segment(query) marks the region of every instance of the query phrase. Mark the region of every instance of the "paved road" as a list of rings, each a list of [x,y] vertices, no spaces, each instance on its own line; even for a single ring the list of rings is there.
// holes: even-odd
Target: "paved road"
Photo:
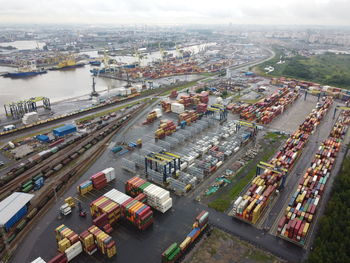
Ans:
[[[281,191],[272,208],[268,213],[262,226],[271,229],[271,234],[276,234],[276,229],[279,218],[284,214],[286,204],[295,190],[299,181],[301,177],[309,166],[316,153],[321,142],[325,140],[328,136],[334,124],[335,120],[333,120],[334,108],[339,103],[335,102],[332,106],[328,113],[317,129],[314,133],[310,138],[298,162],[289,175],[287,180],[285,189]],[[343,157],[339,155],[338,160],[342,160]],[[324,207],[325,203],[326,202],[322,202],[321,207]],[[336,166],[340,166],[340,162],[337,162]],[[305,247],[308,251],[309,246]],[[339,112],[336,114],[339,115]],[[309,244],[313,242],[309,242]],[[312,239],[308,240],[311,241]]]
[[[147,231],[141,233],[137,231],[131,226],[126,223],[121,223],[113,233],[112,237],[117,241],[118,253],[117,262],[142,262],[146,256],[149,262],[160,262],[160,253],[170,244],[175,241],[180,243],[189,231],[194,218],[202,209],[206,209],[210,211],[210,221],[231,233],[236,235],[258,246],[292,262],[298,262],[302,258],[304,251],[292,245],[288,242],[279,239],[271,235],[242,222],[233,219],[225,214],[213,210],[189,198],[173,196],[174,200],[173,209],[165,214],[155,213],[155,222],[153,227]],[[18,262],[22,263],[40,256],[47,260],[56,254],[56,245],[54,237],[53,229],[63,223],[67,225],[79,234],[91,224],[90,218],[82,219],[75,213],[69,217],[61,220],[57,219],[59,205],[63,202],[63,198],[59,198],[59,200],[41,220],[40,224],[30,232],[28,236],[17,250],[12,262]],[[106,151],[96,163],[80,178],[78,182],[85,180],[92,174],[97,172],[106,167],[113,166],[117,172],[117,182],[111,186],[123,191],[125,182],[132,176],[120,169],[120,162],[110,151]],[[129,124],[119,133],[115,137],[112,141],[117,141],[125,137],[125,133],[135,133],[147,133],[147,127],[139,128],[143,118],[141,114],[140,117]],[[110,262],[105,257],[97,255],[91,258],[85,255],[81,255],[74,262]],[[82,200],[83,206],[88,207],[89,202],[101,195],[104,191],[98,191],[88,198]],[[75,189],[78,183],[74,183],[64,196],[75,196]],[[153,133],[153,129],[149,129],[149,133]]]
[[[154,96],[155,95],[149,95],[151,96],[141,97],[137,97],[134,99],[129,100],[126,102],[118,104],[114,104],[94,110],[84,114],[72,116],[64,119],[60,119],[53,121],[48,124],[44,124],[33,127],[34,128],[27,129],[6,135],[1,136],[0,138],[0,142],[7,142],[10,140],[12,140],[17,137],[20,137],[32,134],[48,128],[54,127],[62,124],[75,122],[74,121],[90,115],[98,113],[111,109],[121,106],[126,105],[130,103],[145,99],[146,98],[150,98]]]
[[[181,242],[190,230],[195,216],[203,209],[210,210],[210,223],[217,225],[231,233],[240,237],[291,262],[300,262],[305,252],[301,249],[272,235],[226,215],[218,212],[188,198],[173,196],[173,208],[165,214],[155,213],[155,222],[152,228],[144,232],[135,231],[136,229],[123,221],[111,235],[117,242],[118,251],[117,262],[144,262],[145,258],[150,262],[159,262],[161,252],[174,241]],[[28,235],[17,250],[11,262],[20,263],[26,262],[40,256],[47,260],[56,254],[56,244],[53,231],[56,226],[65,223],[79,234],[91,224],[90,218],[82,219],[75,213],[68,217],[61,220],[57,220],[58,209],[63,200],[62,196],[58,201],[43,217],[38,225]],[[110,186],[123,191],[125,182],[132,176],[120,168],[120,161],[107,149],[98,162],[94,163],[82,177],[65,193],[64,197],[75,196],[76,188],[79,182],[87,179],[93,174],[107,167],[115,167],[117,174],[117,181]],[[141,125],[144,115],[154,105],[151,105],[137,118],[124,127],[113,139],[114,142],[124,138],[132,133],[138,136],[148,136],[152,134],[154,129],[150,129]],[[106,257],[99,255],[92,257],[82,254],[74,262],[111,262]],[[90,196],[86,198],[80,198],[83,204],[87,208],[90,202],[103,194],[106,191],[96,191]]]

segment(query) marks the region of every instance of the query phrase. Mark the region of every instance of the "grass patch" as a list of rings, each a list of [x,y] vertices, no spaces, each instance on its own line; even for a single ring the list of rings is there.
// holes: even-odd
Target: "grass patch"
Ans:
[[[240,178],[237,182],[232,185],[230,189],[226,192],[221,194],[222,195],[218,194],[218,198],[208,204],[208,206],[220,212],[225,212],[230,206],[232,201],[235,200],[249,182],[255,177],[256,173],[256,168],[257,164],[261,161],[266,162],[272,158],[275,153],[278,149],[277,147],[273,147],[269,144],[264,144],[262,149],[263,154],[260,158],[256,158],[252,160],[248,161],[248,163],[237,172],[236,178]],[[280,135],[274,136],[273,133],[268,133],[267,136],[275,138],[275,144],[279,143],[286,138],[286,136]]]
[[[45,129],[39,131],[23,136],[17,138],[11,141],[16,142],[17,142],[21,141],[26,138],[31,137],[37,136],[38,135],[47,133],[51,131],[56,128],[63,126],[65,124],[60,124],[62,125],[59,125]]]
[[[273,257],[269,255],[257,250],[253,250],[250,254],[250,255],[246,256],[250,259],[252,259],[258,262],[271,262],[273,261]]]
[[[288,137],[285,135],[283,135],[272,132],[268,132],[264,137],[266,139],[273,140],[271,141],[276,141],[280,139],[285,139]]]
[[[282,76],[319,83],[325,85],[335,86],[337,87],[349,89],[350,87],[350,55],[346,54],[340,54],[328,53],[306,57],[294,53],[294,56],[290,57],[284,57],[284,50],[280,49],[275,49],[276,54],[274,58],[255,67],[254,69],[258,74],[278,77]],[[266,75],[264,68],[271,65],[275,70]],[[281,64],[276,64],[280,59],[280,55],[285,63]]]
[[[211,255],[212,256],[216,254],[217,252],[217,250],[216,249],[212,247],[209,251],[209,252]]]
[[[117,107],[101,112],[84,117],[77,120],[76,122],[79,123],[91,120],[117,111],[122,109],[125,108],[136,105],[137,104],[144,102],[150,99],[147,98],[136,102],[135,102],[125,105]]]
[[[208,204],[209,207],[221,212],[223,212],[227,210],[230,205],[230,201],[227,197],[227,199],[219,198],[217,199],[212,202]]]
[[[218,73],[208,72],[203,73],[199,74],[206,77],[210,77],[213,76],[218,75]]]

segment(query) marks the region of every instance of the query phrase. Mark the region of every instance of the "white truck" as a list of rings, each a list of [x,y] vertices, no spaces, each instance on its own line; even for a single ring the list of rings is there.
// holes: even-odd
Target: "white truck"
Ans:
[[[66,203],[64,204],[60,207],[60,211],[62,215],[66,216],[70,214],[72,211],[71,207]]]

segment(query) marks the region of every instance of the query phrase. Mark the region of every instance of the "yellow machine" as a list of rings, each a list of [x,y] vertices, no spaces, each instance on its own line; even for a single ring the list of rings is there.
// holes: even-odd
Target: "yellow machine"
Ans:
[[[75,202],[73,198],[71,197],[69,197],[65,199],[65,203],[67,203],[71,208],[74,207],[75,207]]]

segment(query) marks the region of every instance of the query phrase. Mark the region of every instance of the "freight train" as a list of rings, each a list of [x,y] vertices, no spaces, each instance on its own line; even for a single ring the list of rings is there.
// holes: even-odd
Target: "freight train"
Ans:
[[[141,94],[139,93],[133,93],[135,94],[131,94],[124,98],[120,99],[121,98],[114,99],[110,102],[97,105],[79,110],[74,112],[59,116],[43,120],[27,125],[6,131],[0,132],[0,136],[6,135],[8,134],[12,134],[16,132],[21,131],[49,123],[56,122],[60,120],[63,120],[70,117],[75,116],[81,115],[81,114],[90,112],[107,107],[112,104],[126,102],[126,101],[134,99],[136,97],[141,96]]]
[[[60,144],[49,149],[39,153],[31,158],[30,158],[25,162],[12,169],[4,176],[0,178],[0,186],[3,186],[12,180],[31,168],[40,163],[54,154],[64,149],[68,146],[85,138],[89,134],[85,133],[78,136],[74,139],[69,141],[63,142]],[[55,172],[59,171],[62,167],[66,165],[71,161],[75,159],[82,154],[92,146],[102,139],[108,134],[114,130],[120,127],[126,120],[130,118],[130,113],[126,117],[120,120],[113,126],[108,130],[100,133],[97,137],[90,140],[83,146],[73,154],[69,156],[60,162],[51,167],[44,168],[39,172],[33,175],[25,184],[32,180],[41,176],[45,179],[51,176]],[[97,129],[98,130],[102,129],[109,124],[105,123],[98,126]],[[27,190],[24,192],[28,192],[34,188],[34,182],[32,188],[24,188]]]
[[[59,193],[63,186],[68,183],[70,179],[76,175],[76,171],[73,170],[66,173],[58,180],[55,186],[55,191],[48,190],[42,194],[38,200],[37,205],[30,210],[27,215],[24,216],[7,234],[7,238],[5,241],[6,243],[11,245],[11,242],[15,239],[17,235],[25,235],[25,233],[20,233],[25,227],[45,205],[53,199],[55,194]],[[109,129],[105,131],[100,133],[95,139],[101,140],[107,136],[111,132],[118,128],[130,119],[131,115],[129,113],[119,121],[113,126]],[[50,176],[55,172],[50,166],[49,168],[41,171],[42,175],[45,179]],[[80,150],[69,156],[69,158],[77,158]],[[0,253],[4,251],[5,247],[4,243],[0,243]],[[12,191],[16,191],[20,189],[21,185],[19,185],[18,189]],[[12,175],[13,177],[12,179],[18,175]],[[32,180],[36,181],[37,178],[34,178]],[[84,146],[81,148],[85,151]],[[63,167],[62,163],[60,166]],[[38,175],[33,175],[35,177]],[[28,168],[24,170],[28,170]],[[0,254],[1,258],[2,254]],[[4,183],[4,181],[1,182]]]
[[[176,242],[169,246],[161,255],[162,259],[162,263],[171,263],[180,262],[181,257],[185,255],[186,252],[190,250],[193,245],[198,241],[201,236],[208,228],[208,226],[209,212],[208,212],[204,210],[196,217],[191,231],[186,237],[183,242],[179,245]]]

